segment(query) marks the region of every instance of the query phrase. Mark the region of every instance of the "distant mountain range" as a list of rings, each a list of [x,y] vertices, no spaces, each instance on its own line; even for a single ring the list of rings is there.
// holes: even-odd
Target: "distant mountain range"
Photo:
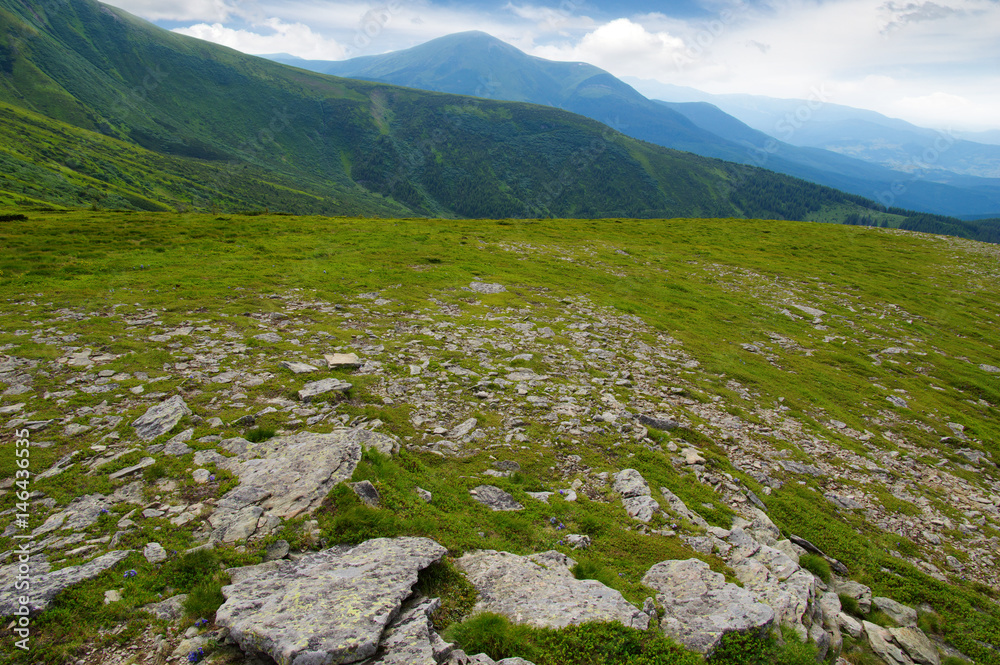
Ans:
[[[799,123],[790,133],[777,124],[785,114],[799,110],[804,102],[779,100],[755,113],[744,103],[742,116],[730,110],[739,103],[691,103],[692,91],[665,86],[663,98],[669,100],[671,90],[686,92],[679,103],[652,100],[607,72],[588,64],[549,61],[528,55],[484,32],[466,32],[443,37],[407,50],[340,61],[312,61],[274,54],[271,59],[312,71],[427,90],[554,106],[604,122],[628,135],[658,145],[764,168],[877,200],[884,204],[939,214],[970,217],[994,215],[1000,210],[1000,147],[956,141],[935,160],[930,173],[925,169],[895,170],[907,166],[907,151],[913,152],[913,137],[898,135],[879,141],[880,125],[849,139],[854,124],[823,130],[821,123]],[[924,132],[924,138],[933,146],[936,134],[898,121],[895,131],[905,133],[907,127]]]
[[[879,213],[872,201],[773,173],[677,151],[633,139],[593,120],[549,106],[465,98],[307,72],[160,29],[121,10],[87,0],[55,4],[38,0],[0,0],[0,29],[6,37],[0,59],[0,204],[64,205],[157,210],[183,209],[256,210],[349,215],[464,217],[760,217],[842,222],[860,215],[880,215],[880,223],[899,225],[906,214]],[[628,95],[651,118],[670,117],[676,132],[692,145],[712,138],[686,118],[645,99],[611,76],[580,64],[576,77],[558,83],[558,74],[522,82],[526,92],[550,85],[553,100],[594,97],[610,114],[621,95]],[[455,85],[483,85],[473,78]],[[617,90],[617,98],[601,94],[604,89]]]

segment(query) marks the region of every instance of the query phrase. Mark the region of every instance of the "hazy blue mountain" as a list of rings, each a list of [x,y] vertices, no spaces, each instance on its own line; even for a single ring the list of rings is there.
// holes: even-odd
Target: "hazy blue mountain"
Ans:
[[[483,32],[465,32],[440,38],[412,48],[378,56],[367,56],[344,61],[311,61],[283,56],[270,56],[275,60],[313,71],[353,78],[391,83],[420,89],[556,106],[603,122],[628,135],[658,145],[765,168],[874,199],[888,205],[948,215],[991,215],[1000,209],[1000,180],[980,179],[933,182],[849,155],[781,139],[771,123],[770,130],[761,130],[769,117],[763,111],[750,122],[716,105],[679,106],[651,100],[625,82],[590,64],[547,61],[527,54]],[[698,101],[694,91],[678,101]]]
[[[646,80],[628,78],[627,80],[653,98],[673,103],[697,102],[710,103],[752,127],[796,146],[820,148],[904,172],[924,171],[929,181],[950,182],[943,172],[993,179],[1000,178],[1000,146],[988,143],[1000,143],[1000,131],[978,133],[946,132],[921,127],[868,110],[825,102],[818,99],[782,99],[753,95],[714,95],[693,89]]]

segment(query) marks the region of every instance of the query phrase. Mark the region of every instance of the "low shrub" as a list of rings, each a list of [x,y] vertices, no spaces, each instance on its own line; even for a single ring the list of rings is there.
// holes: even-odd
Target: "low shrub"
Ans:
[[[830,583],[832,574],[831,567],[828,561],[820,555],[808,553],[800,557],[799,563],[801,567],[807,570],[828,584]]]

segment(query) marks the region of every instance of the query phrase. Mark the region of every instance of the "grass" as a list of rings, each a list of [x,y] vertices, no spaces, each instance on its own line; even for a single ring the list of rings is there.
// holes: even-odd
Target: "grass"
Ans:
[[[809,539],[878,594],[934,610],[920,617],[932,634],[984,664],[1000,663],[989,645],[1000,646],[1000,615],[989,579],[939,582],[914,565],[925,559],[945,570],[939,551],[872,524],[866,511],[839,511],[821,495],[832,482],[868,497],[875,509],[900,520],[922,519],[925,509],[960,524],[965,517],[948,488],[930,475],[914,484],[903,460],[948,474],[986,497],[1000,477],[994,466],[967,473],[954,466],[954,448],[940,442],[949,421],[964,423],[977,448],[1000,458],[1000,385],[977,365],[999,365],[996,304],[1000,290],[992,250],[955,241],[849,227],[736,220],[644,220],[448,221],[237,215],[34,211],[0,226],[0,241],[12,250],[0,256],[0,341],[12,357],[38,359],[49,376],[38,376],[35,393],[0,397],[0,407],[25,402],[24,411],[90,426],[97,418],[120,417],[118,425],[68,438],[60,422],[33,436],[33,471],[39,473],[70,452],[80,451],[72,467],[33,486],[56,503],[33,513],[34,526],[81,494],[110,494],[122,485],[107,476],[146,455],[142,449],[90,473],[100,445],[124,449],[134,435],[130,423],[148,407],[128,389],[183,395],[197,415],[232,421],[276,401],[280,408],[246,432],[193,421],[192,449],[215,448],[208,435],[264,440],[287,431],[329,431],[343,423],[379,420],[402,446],[398,456],[366,451],[351,480],[370,480],[380,492],[381,507],[364,506],[348,487],[336,487],[316,513],[318,540],[304,536],[305,515],[285,524],[282,536],[296,547],[317,548],[381,536],[416,535],[434,538],[454,557],[483,547],[526,554],[555,548],[577,559],[577,576],[601,580],[638,605],[651,594],[640,579],[659,560],[697,556],[680,538],[644,535],[596,474],[634,467],[644,475],[656,499],[665,486],[711,524],[729,528],[736,508],[667,451],[668,444],[697,446],[713,476],[742,482],[759,496],[782,531]],[[137,569],[124,612],[102,606],[103,590],[122,587],[119,570],[80,586],[40,619],[38,662],[53,663],[118,623],[145,630],[133,610],[171,587],[199,592],[199,619],[218,601],[218,566],[260,560],[261,542],[250,542],[242,554],[228,548],[211,562],[155,569],[136,559],[122,564]],[[487,384],[491,398],[473,397],[474,386],[503,377],[523,346],[535,354],[518,364],[552,376],[528,395],[590,408],[606,393],[635,411],[665,412],[684,420],[684,428],[651,434],[660,451],[586,412],[549,422],[549,407],[515,409],[516,387]],[[595,627],[529,635],[492,624],[512,644],[528,644],[545,663],[575,651],[617,663],[674,651],[649,635]],[[306,381],[277,368],[280,358],[317,359],[334,348],[357,349],[383,345],[381,374],[337,374],[356,385],[344,401],[297,404],[294,392]],[[159,459],[143,472],[152,500],[194,502],[217,498],[237,484],[232,474],[208,465],[216,480],[196,485],[192,455]],[[218,369],[273,374],[260,386],[203,383],[181,377],[176,363],[194,361],[202,337],[237,346]],[[58,364],[68,345],[119,356],[105,366],[132,375],[116,398],[82,392],[79,378],[97,371]],[[422,588],[445,599],[436,626],[464,624],[474,599],[469,588],[446,563],[422,576]],[[809,464],[829,464],[840,477],[807,478],[779,473],[785,484],[766,495],[741,455],[772,464],[754,446]],[[168,519],[133,517],[136,526],[120,543],[135,548],[155,539],[171,552],[191,546],[197,521],[177,529]],[[473,415],[482,437],[453,457],[427,452],[433,425],[453,426]],[[525,507],[519,513],[495,513],[471,500],[469,490],[482,483],[498,485]],[[526,320],[553,328],[557,336],[500,349],[510,323]],[[747,448],[733,440],[705,413],[753,424]],[[214,328],[149,349],[143,339],[183,325]],[[781,312],[793,302],[823,309],[825,331]],[[99,518],[87,537],[112,536],[131,503]],[[545,505],[525,492],[565,490],[575,479],[586,482],[575,503],[553,495]],[[508,286],[507,293],[474,298],[464,288],[476,277]],[[283,314],[280,343],[251,341],[273,314]],[[586,349],[629,339],[614,361],[598,361]],[[482,475],[498,461],[517,461],[522,471],[502,479]],[[587,552],[571,551],[562,541],[567,533],[588,533],[594,540]],[[444,355],[480,376],[459,378],[441,365]],[[507,417],[523,417],[523,440],[508,440]],[[424,389],[448,397],[434,413],[421,403]],[[947,550],[978,564],[968,542],[956,539]],[[801,565],[828,580],[826,561],[805,556]],[[828,425],[833,419],[873,436],[862,441]],[[159,324],[128,327],[120,317],[147,314]],[[484,340],[481,353],[464,353],[461,343],[473,334]],[[885,473],[869,471],[865,461],[898,460]],[[903,389],[910,408],[895,407],[884,398]],[[891,357],[880,350],[909,343],[915,353]],[[64,404],[41,395],[68,389],[78,390]],[[0,454],[0,477],[13,476],[14,461]],[[745,353],[740,343],[769,344],[768,353]],[[591,324],[584,347],[575,346],[580,324]],[[0,513],[15,507],[12,492],[0,496]],[[390,301],[386,306],[356,296],[371,291]],[[408,373],[425,356],[432,362],[418,377]],[[727,573],[723,560],[709,556],[714,571]],[[781,348],[769,332],[798,344]],[[309,428],[303,422],[317,413],[326,418]],[[430,504],[419,497],[416,487],[432,492]],[[639,354],[639,340],[657,352]],[[64,649],[59,639],[78,627]],[[801,250],[784,251],[790,237]]]

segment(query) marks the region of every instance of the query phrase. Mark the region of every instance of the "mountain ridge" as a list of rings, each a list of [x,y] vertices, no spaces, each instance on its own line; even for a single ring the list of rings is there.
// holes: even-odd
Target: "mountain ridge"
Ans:
[[[948,215],[991,215],[1000,208],[1000,180],[931,182],[847,155],[811,146],[804,147],[776,140],[772,135],[749,143],[746,130],[734,128],[722,135],[710,130],[703,118],[690,112],[682,113],[667,104],[648,99],[624,81],[590,64],[550,61],[528,55],[486,33],[475,31],[442,37],[411,48],[379,56],[369,56],[343,61],[286,60],[288,64],[323,72],[431,90],[537,103],[559,107],[599,120],[635,138],[679,150],[765,168],[875,200],[885,205]]]

